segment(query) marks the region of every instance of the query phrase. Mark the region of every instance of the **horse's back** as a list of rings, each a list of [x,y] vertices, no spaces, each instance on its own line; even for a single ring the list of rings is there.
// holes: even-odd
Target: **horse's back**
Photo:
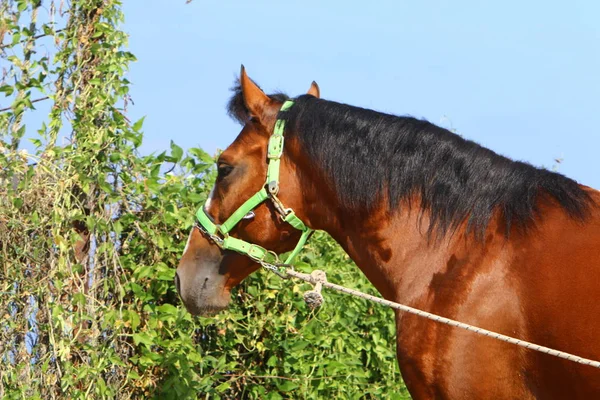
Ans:
[[[549,206],[542,209],[540,221],[522,246],[516,245],[514,249],[514,276],[518,278],[520,305],[526,323],[525,328],[529,341],[586,358],[600,361],[600,342],[598,334],[600,330],[600,235],[600,192],[589,190],[596,204],[585,221],[577,221],[556,207]],[[530,352],[526,359],[530,388],[535,396],[541,398],[588,398],[600,396],[600,369],[582,365],[537,352]]]

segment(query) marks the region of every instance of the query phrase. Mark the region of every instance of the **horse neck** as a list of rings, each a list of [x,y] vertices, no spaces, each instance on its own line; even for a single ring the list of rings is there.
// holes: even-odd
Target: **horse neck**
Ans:
[[[428,220],[427,214],[422,215],[416,210],[411,211],[405,210],[389,215],[382,213],[354,213],[346,215],[343,221],[353,221],[349,224],[342,224],[329,230],[330,234],[345,250],[357,265],[385,298],[409,303],[413,300],[429,292],[436,274],[443,273],[452,257],[457,257],[457,251],[466,236],[461,232],[435,240],[427,236]],[[465,258],[467,254],[462,254],[458,257]]]
[[[407,301],[427,293],[436,274],[443,273],[451,263],[469,263],[491,248],[490,244],[504,244],[504,236],[499,233],[500,222],[496,216],[491,220],[488,230],[489,234],[484,244],[471,234],[466,234],[466,226],[459,226],[455,231],[436,240],[428,235],[429,217],[427,210],[423,212],[415,205],[420,203],[417,198],[412,200],[413,207],[401,206],[390,213],[388,200],[383,197],[373,210],[347,209],[342,204],[342,194],[336,192],[335,188],[315,163],[310,163],[299,145],[291,140],[288,156],[295,169],[297,188],[302,191],[296,195],[296,200],[301,202],[302,217],[312,228],[326,231],[338,242],[384,297],[398,301]]]
[[[300,183],[303,189],[303,196],[306,200],[303,208],[307,211],[307,219],[312,227],[326,231],[337,241],[376,288],[385,298],[396,301],[408,302],[427,293],[435,276],[447,268],[448,261],[458,257],[462,260],[470,256],[466,249],[471,248],[473,257],[483,247],[477,243],[474,248],[470,243],[472,239],[464,231],[464,227],[460,227],[451,235],[447,235],[437,240],[428,237],[429,216],[427,212],[422,213],[417,208],[401,207],[392,213],[386,210],[387,200],[381,200],[382,207],[372,211],[350,210],[344,209],[336,200],[337,194],[332,192],[333,188],[316,175],[304,174],[307,183]]]

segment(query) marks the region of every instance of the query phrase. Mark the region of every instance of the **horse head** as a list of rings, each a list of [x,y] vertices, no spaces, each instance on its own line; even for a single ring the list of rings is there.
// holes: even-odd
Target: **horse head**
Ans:
[[[305,225],[298,229],[305,217],[305,202],[302,197],[300,181],[301,177],[294,161],[294,142],[281,140],[272,146],[281,146],[277,159],[269,151],[269,146],[280,111],[287,99],[283,94],[267,95],[248,77],[243,66],[238,85],[229,106],[229,113],[242,124],[242,130],[232,144],[220,154],[217,162],[218,176],[206,202],[198,213],[200,223],[193,227],[177,269],[175,281],[179,293],[187,309],[193,314],[208,314],[217,312],[227,306],[230,300],[230,291],[245,278],[260,267],[260,262],[279,260],[276,254],[291,251],[299,240],[306,240],[309,230]],[[319,98],[319,87],[313,82],[307,94]],[[270,163],[276,166],[276,178],[270,177],[269,167]]]

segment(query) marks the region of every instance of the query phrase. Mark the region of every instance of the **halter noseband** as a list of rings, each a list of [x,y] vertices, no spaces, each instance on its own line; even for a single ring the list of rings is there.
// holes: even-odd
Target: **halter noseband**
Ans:
[[[278,118],[268,144],[268,167],[265,185],[255,194],[245,202],[222,224],[215,224],[211,216],[206,212],[205,205],[199,208],[196,214],[197,222],[195,226],[213,242],[223,250],[231,250],[246,256],[263,265],[268,264],[272,265],[280,263],[279,255],[258,245],[230,236],[229,232],[247,215],[259,205],[267,200],[271,201],[275,209],[283,220],[302,233],[298,243],[286,259],[284,264],[289,264],[298,254],[313,231],[299,219],[291,208],[286,208],[277,196],[279,189],[279,174],[281,157],[283,153],[285,120]],[[284,112],[290,109],[295,102],[291,100],[286,100],[279,111]]]

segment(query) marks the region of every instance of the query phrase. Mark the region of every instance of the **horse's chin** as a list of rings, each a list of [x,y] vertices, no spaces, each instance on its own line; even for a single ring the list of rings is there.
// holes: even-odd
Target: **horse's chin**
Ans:
[[[223,293],[223,295],[216,299],[213,299],[209,302],[205,300],[196,302],[194,301],[183,302],[186,308],[189,313],[195,316],[201,316],[205,317],[209,316],[213,316],[226,309],[230,302],[230,295],[228,291],[227,293]]]
[[[190,314],[195,315],[193,316],[209,317],[213,316],[226,309],[228,305],[222,306],[221,305],[217,306],[210,305],[208,306],[197,307],[189,308],[191,307],[186,307]]]

